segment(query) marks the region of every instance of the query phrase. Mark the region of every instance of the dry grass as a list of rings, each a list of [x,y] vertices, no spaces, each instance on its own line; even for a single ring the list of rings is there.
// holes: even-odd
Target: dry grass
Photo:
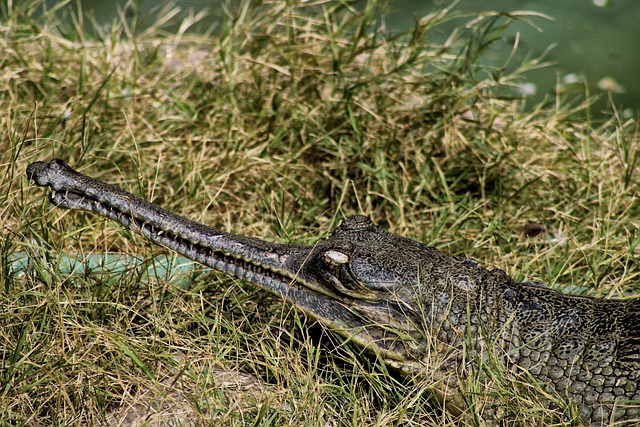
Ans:
[[[374,19],[375,5],[358,14],[343,6],[274,3],[254,6],[240,5],[217,35],[165,34],[158,26],[142,31],[120,21],[91,39],[77,27],[32,17],[27,7],[4,17],[0,31],[0,99],[3,106],[0,118],[0,208],[2,269],[0,276],[0,417],[5,425],[105,425],[136,398],[159,409],[166,399],[187,412],[193,425],[442,425],[456,421],[431,406],[423,384],[406,384],[388,375],[382,365],[365,358],[266,293],[208,272],[199,273],[190,289],[178,289],[162,279],[140,282],[135,271],[121,276],[118,286],[91,276],[64,276],[55,267],[58,254],[120,252],[151,258],[164,250],[96,216],[58,211],[23,178],[26,164],[59,156],[77,169],[141,195],[173,211],[229,231],[285,242],[309,243],[325,235],[347,214],[363,213],[393,231],[503,269],[516,278],[541,281],[559,289],[602,297],[631,298],[640,295],[638,276],[640,140],[636,121],[615,116],[603,123],[591,122],[583,106],[563,99],[529,110],[508,94],[522,72],[536,61],[488,71],[476,62],[507,19],[487,14],[443,44],[434,43],[430,31],[454,12],[426,16],[407,34],[387,36]],[[546,425],[554,415],[537,408],[541,392],[504,384],[500,397],[510,403],[513,423]],[[30,275],[12,275],[6,258],[14,252],[29,252],[35,261]],[[526,238],[524,228],[542,232]]]

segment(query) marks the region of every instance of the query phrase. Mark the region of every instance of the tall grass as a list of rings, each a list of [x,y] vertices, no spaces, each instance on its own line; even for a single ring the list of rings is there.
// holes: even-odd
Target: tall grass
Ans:
[[[138,280],[147,263],[164,250],[111,223],[91,215],[57,210],[23,177],[26,164],[59,156],[81,171],[124,188],[180,214],[230,231],[288,243],[310,243],[326,235],[346,214],[363,213],[393,231],[505,270],[519,280],[537,280],[564,291],[603,297],[638,297],[639,148],[638,121],[615,115],[603,123],[591,122],[584,103],[559,98],[527,110],[511,89],[524,80],[522,72],[541,63],[537,61],[492,69],[478,62],[511,18],[494,14],[482,15],[441,43],[432,34],[439,24],[458,16],[450,9],[423,18],[407,33],[388,34],[377,19],[378,5],[372,2],[359,12],[348,4],[282,2],[238,5],[214,34],[202,36],[186,31],[202,16],[189,14],[174,33],[162,30],[179,16],[169,9],[161,14],[169,19],[144,29],[135,14],[87,36],[82,17],[66,6],[41,14],[35,1],[2,9],[0,76],[0,200],[0,290],[0,417],[5,425],[106,425],[125,415],[122,408],[134,405],[133,418],[159,411],[165,421],[174,415],[184,425],[453,425],[459,421],[429,404],[428,384],[407,384],[275,298],[248,285],[205,271],[195,275],[190,289],[177,288],[162,278]],[[135,254],[146,260],[113,283],[96,276],[62,274],[56,263],[59,255],[107,252]],[[542,393],[535,386],[516,388],[507,383],[498,391],[513,423],[546,425],[572,418],[538,408]],[[14,252],[28,252],[33,260],[29,274],[13,274],[7,257]],[[483,420],[467,417],[465,423],[482,424]]]

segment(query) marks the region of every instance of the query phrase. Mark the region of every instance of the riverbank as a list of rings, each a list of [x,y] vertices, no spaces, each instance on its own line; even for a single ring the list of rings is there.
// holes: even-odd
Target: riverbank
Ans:
[[[184,216],[230,231],[286,243],[311,243],[327,235],[347,214],[362,213],[394,232],[479,261],[484,266],[503,269],[518,280],[537,280],[563,291],[609,298],[638,297],[638,286],[639,150],[638,121],[617,115],[605,124],[591,124],[585,104],[560,98],[553,104],[525,110],[517,94],[520,72],[536,64],[524,63],[510,73],[477,65],[506,18],[487,15],[477,19],[463,37],[435,44],[429,34],[447,16],[447,12],[423,18],[411,32],[387,37],[373,19],[374,9],[356,15],[346,8],[275,5],[240,8],[217,37],[166,33],[156,26],[141,32],[120,22],[104,32],[101,41],[51,22],[33,20],[28,11],[9,17],[1,31],[4,56],[0,82],[3,138],[0,143],[1,249],[0,296],[1,418],[17,425],[104,425],[132,402],[143,402],[137,421],[154,411],[200,425],[457,425],[457,419],[431,406],[428,391],[435,384],[408,384],[389,374],[383,365],[309,321],[279,299],[252,287],[206,271],[193,276],[190,287],[177,287],[164,278],[146,275],[150,260],[167,252],[99,217],[55,209],[23,176],[27,163],[59,157],[84,173],[131,191]],[[571,423],[571,409],[543,410],[539,402],[547,397],[536,385],[519,383],[488,366],[486,374],[495,375],[495,397],[511,421],[537,425]],[[95,275],[61,273],[55,259],[94,253],[134,254],[143,260],[122,275],[117,286]],[[34,265],[25,273],[11,275],[6,262],[13,253],[29,253]],[[469,414],[489,402],[487,394],[471,381],[463,385],[470,393]]]

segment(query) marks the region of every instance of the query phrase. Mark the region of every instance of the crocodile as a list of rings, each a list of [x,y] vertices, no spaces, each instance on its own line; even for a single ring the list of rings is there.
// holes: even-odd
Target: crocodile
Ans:
[[[346,218],[329,237],[309,246],[280,244],[229,233],[179,216],[130,193],[77,172],[59,158],[48,162],[34,162],[27,167],[27,176],[39,186],[48,187],[50,201],[59,207],[92,212],[111,219],[157,243],[213,269],[251,283],[282,297],[310,317],[379,359],[404,378],[428,378],[435,401],[452,414],[459,414],[469,406],[464,384],[473,378],[489,385],[489,375],[483,375],[481,366],[492,361],[524,381],[541,386],[550,406],[558,399],[584,422],[594,425],[629,424],[640,421],[640,299],[608,300],[565,294],[534,282],[517,282],[501,270],[484,268],[473,260],[446,254],[431,246],[391,233],[360,214]],[[480,416],[498,421],[505,414],[488,403]]]

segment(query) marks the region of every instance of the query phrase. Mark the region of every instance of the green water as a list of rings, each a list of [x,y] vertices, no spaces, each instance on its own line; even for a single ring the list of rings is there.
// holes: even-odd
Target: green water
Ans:
[[[521,91],[535,102],[546,97],[553,99],[556,90],[578,94],[588,93],[601,98],[592,110],[595,115],[610,113],[609,100],[628,117],[636,117],[640,108],[640,81],[637,77],[640,70],[640,33],[637,28],[640,24],[640,0],[462,0],[454,6],[455,11],[468,13],[472,16],[485,11],[532,11],[549,17],[530,17],[531,24],[516,21],[507,30],[502,41],[495,44],[484,60],[500,65],[512,49],[515,39],[519,41],[515,62],[524,58],[544,56],[550,65],[544,69],[527,72]],[[395,0],[389,2],[389,11],[384,18],[389,31],[397,31],[409,28],[413,25],[415,16],[420,17],[451,4],[450,0]],[[163,6],[174,3],[185,13],[189,10],[197,12],[205,9],[209,10],[209,17],[198,25],[195,30],[203,31],[215,26],[224,15],[220,0],[179,0],[173,3],[147,0],[135,1],[139,16],[156,16]],[[79,0],[85,14],[95,16],[99,25],[118,20],[124,1]],[[465,21],[459,20],[437,28],[440,37],[445,38],[455,26]]]
[[[503,41],[495,45],[488,59],[500,64],[511,50],[517,35],[519,42],[516,60],[526,57],[544,57],[551,65],[545,68],[529,72],[526,77],[531,84],[522,89],[533,91],[533,98],[539,100],[546,95],[553,96],[554,91],[585,93],[601,97],[594,109],[596,114],[607,108],[607,101],[610,97],[616,107],[626,111],[627,116],[637,116],[640,106],[640,81],[637,77],[640,70],[640,0],[612,0],[605,5],[599,6],[606,0],[538,0],[534,1],[482,0],[462,0],[453,10],[474,14],[484,11],[532,11],[549,17],[530,17],[531,24],[516,20],[507,30]],[[395,0],[393,4],[396,11],[385,17],[390,28],[406,28],[412,24],[414,16],[423,16],[436,8],[449,6],[450,1],[436,0],[423,1]],[[445,34],[453,28],[451,24],[440,29]]]

